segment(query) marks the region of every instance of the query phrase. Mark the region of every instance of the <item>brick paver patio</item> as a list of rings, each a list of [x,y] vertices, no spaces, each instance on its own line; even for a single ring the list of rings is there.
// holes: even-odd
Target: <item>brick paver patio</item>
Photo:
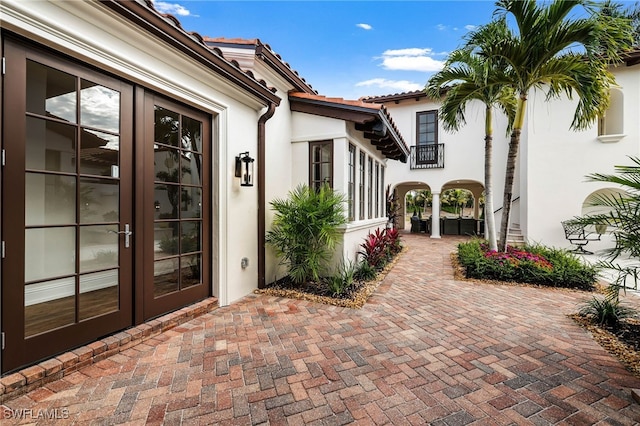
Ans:
[[[2,424],[35,423],[37,416],[59,418],[38,422],[53,424],[239,424],[337,425],[342,424],[492,425],[549,424],[584,425],[595,424],[632,425],[640,422],[640,405],[631,399],[630,388],[640,388],[640,378],[633,376],[568,317],[586,297],[584,293],[535,288],[479,284],[453,280],[449,257],[458,238],[431,239],[426,236],[408,234],[403,237],[408,249],[364,308],[356,310],[253,294],[230,306],[210,312],[5,403]]]

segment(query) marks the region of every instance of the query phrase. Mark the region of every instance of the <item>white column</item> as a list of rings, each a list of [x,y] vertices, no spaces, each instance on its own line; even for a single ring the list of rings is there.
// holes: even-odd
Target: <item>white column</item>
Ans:
[[[432,192],[432,215],[431,234],[431,238],[441,238],[440,233],[440,192]]]

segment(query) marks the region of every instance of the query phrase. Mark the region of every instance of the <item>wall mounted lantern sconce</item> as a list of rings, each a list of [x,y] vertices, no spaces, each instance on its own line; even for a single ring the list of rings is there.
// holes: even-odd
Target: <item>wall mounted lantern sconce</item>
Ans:
[[[242,153],[235,157],[235,176],[241,179],[241,186],[249,187],[253,186],[254,159],[249,156],[249,151]]]

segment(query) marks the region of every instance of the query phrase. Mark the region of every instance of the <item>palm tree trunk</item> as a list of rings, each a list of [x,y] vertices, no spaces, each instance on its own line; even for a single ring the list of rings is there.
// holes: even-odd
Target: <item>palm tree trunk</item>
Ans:
[[[500,234],[500,238],[498,242],[498,251],[506,251],[511,209],[511,204],[513,196],[513,185],[515,174],[515,169],[519,146],[521,133],[525,116],[527,99],[526,93],[520,95],[513,129],[510,140],[506,169],[502,216]]]
[[[484,175],[485,197],[485,237],[488,241],[490,250],[497,251],[497,245],[493,199],[492,168],[492,139],[493,141],[492,118],[491,108],[489,105],[486,109],[485,120],[486,120],[485,125],[486,134],[485,139],[485,162]]]

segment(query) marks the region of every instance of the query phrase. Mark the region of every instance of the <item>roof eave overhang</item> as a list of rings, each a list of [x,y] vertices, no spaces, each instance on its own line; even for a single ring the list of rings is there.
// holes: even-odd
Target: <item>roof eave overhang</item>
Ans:
[[[290,96],[289,99],[291,111],[304,113],[337,119],[356,123],[356,130],[363,132],[364,137],[368,139],[385,157],[405,163],[409,155],[408,150],[402,138],[391,124],[383,110],[376,108],[369,108],[343,104],[314,99],[306,99]]]
[[[640,49],[635,49],[622,55],[622,60],[625,62],[626,66],[631,66],[636,65],[640,63]]]
[[[193,36],[170,24],[161,16],[137,1],[100,0],[101,4],[152,34],[178,49],[182,52],[253,96],[266,105],[271,104],[279,105],[281,100],[274,92],[233,65],[213,52],[202,42],[197,41]]]

